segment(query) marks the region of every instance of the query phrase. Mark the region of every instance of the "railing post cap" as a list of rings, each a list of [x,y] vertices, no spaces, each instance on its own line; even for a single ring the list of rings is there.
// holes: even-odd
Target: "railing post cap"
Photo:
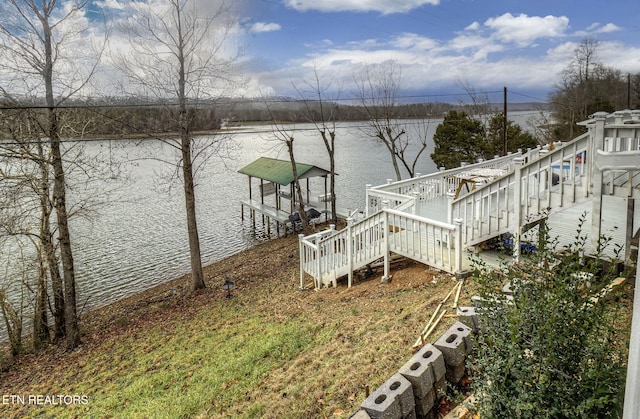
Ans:
[[[608,113],[603,111],[598,111],[600,112],[596,112],[591,115],[590,116],[591,119],[605,119],[608,115]]]
[[[336,225],[334,224],[330,224],[329,226],[330,230],[335,230]]]
[[[454,221],[455,224],[458,225],[458,226],[463,224],[464,223],[464,219],[460,218],[455,218]]]
[[[298,234],[299,239],[303,239],[305,237],[304,234]]]

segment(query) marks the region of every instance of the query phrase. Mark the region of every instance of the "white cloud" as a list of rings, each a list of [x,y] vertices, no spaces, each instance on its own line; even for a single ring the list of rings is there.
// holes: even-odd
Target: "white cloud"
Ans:
[[[541,38],[558,38],[564,36],[569,24],[569,19],[564,16],[559,17],[553,16],[548,16],[542,17],[523,14],[515,16],[509,13],[506,13],[500,16],[486,20],[484,25],[494,31],[494,37],[502,42],[509,43],[513,42],[522,47],[528,46],[532,44],[537,40]]]
[[[404,50],[408,49],[421,50],[430,50],[438,46],[438,42],[430,38],[410,33],[404,33],[397,36],[391,41],[391,46]]]
[[[384,44],[377,39],[365,39],[367,40],[351,41],[347,44],[349,48],[358,49],[364,49],[381,48]]]
[[[465,30],[470,31],[475,31],[479,29],[480,29],[480,24],[476,21],[474,21],[474,22],[466,27]]]
[[[576,31],[573,36],[586,37],[591,37],[598,34],[603,34],[621,31],[623,29],[618,26],[612,23],[608,23],[604,25],[601,25],[600,22],[595,22],[590,25],[584,30]]]
[[[329,47],[333,45],[332,41],[328,39],[324,39],[313,43],[306,43],[303,45],[307,48],[312,49],[324,49]]]
[[[345,11],[368,12],[379,12],[385,14],[400,13],[404,13],[427,4],[438,5],[441,0],[338,0],[286,0],[285,5],[290,8],[300,11],[310,11],[312,10],[324,12],[338,12]]]
[[[609,23],[605,25],[597,30],[597,33],[609,33],[619,31],[623,29],[621,28],[616,25],[612,23]]]
[[[252,24],[249,28],[249,32],[254,33],[269,32],[278,31],[281,29],[281,25],[277,23],[276,23],[257,22]]]

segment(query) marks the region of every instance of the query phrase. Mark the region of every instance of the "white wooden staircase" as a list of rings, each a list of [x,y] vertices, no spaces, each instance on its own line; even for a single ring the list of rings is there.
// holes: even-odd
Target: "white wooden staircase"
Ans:
[[[514,246],[516,258],[520,248],[519,240],[525,229],[542,219],[594,198],[592,236],[599,237],[601,203],[603,194],[626,196],[631,203],[640,198],[640,111],[625,111],[612,114],[598,113],[583,123],[588,129],[587,133],[568,142],[516,153],[475,164],[374,187],[367,187],[367,202],[365,218],[358,221],[348,219],[346,228],[337,232],[334,228],[307,236],[300,235],[300,284],[302,288],[305,272],[313,277],[316,288],[336,283],[339,277],[347,275],[351,287],[353,271],[380,259],[384,260],[385,276],[389,275],[390,253],[401,255],[450,273],[461,273],[469,268],[465,250],[505,233],[511,233],[515,240]],[[631,204],[629,239],[638,228],[633,223],[635,207]]]

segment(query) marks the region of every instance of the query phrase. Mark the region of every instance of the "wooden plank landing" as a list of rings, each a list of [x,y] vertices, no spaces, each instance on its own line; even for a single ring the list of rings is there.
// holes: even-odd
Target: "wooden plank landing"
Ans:
[[[281,223],[287,223],[289,220],[289,216],[290,214],[284,211],[276,209],[276,208],[262,203],[258,201],[252,199],[250,200],[240,200],[242,208],[247,207],[255,211],[268,217]]]

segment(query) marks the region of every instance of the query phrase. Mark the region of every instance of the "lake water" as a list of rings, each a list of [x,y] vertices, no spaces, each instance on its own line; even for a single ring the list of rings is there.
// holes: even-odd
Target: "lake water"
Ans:
[[[178,180],[168,192],[166,179],[157,173],[170,171],[170,166],[157,160],[141,158],[151,153],[163,160],[170,160],[176,151],[154,140],[137,142],[120,140],[118,148],[115,141],[87,144],[87,153],[114,148],[114,159],[126,155],[136,163],[124,164],[132,181],[122,183],[108,198],[108,203],[99,207],[91,218],[75,218],[70,222],[78,286],[78,306],[85,310],[101,306],[175,278],[190,271],[182,186]],[[241,222],[239,199],[248,198],[248,179],[236,171],[261,156],[288,159],[287,151],[275,141],[271,127],[242,127],[232,138],[237,147],[233,158],[212,157],[196,177],[197,215],[203,263],[208,265],[256,244],[248,220]],[[336,193],[338,206],[349,209],[364,208],[366,184],[379,185],[395,177],[388,152],[384,145],[363,133],[363,123],[338,124],[336,139]],[[321,138],[311,125],[287,126],[293,131],[296,160],[328,169],[328,158]],[[429,121],[429,145],[416,167],[416,171],[425,174],[437,170],[430,158],[433,147],[432,136],[441,119]],[[324,193],[324,182],[319,180],[311,184],[312,194],[317,195]],[[416,130],[421,121],[407,121],[408,130]],[[201,136],[196,141],[212,141],[211,137]],[[2,326],[0,333],[6,335]]]
[[[73,220],[71,226],[79,292],[79,306],[96,307],[148,288],[189,272],[189,255],[182,187],[178,180],[170,192],[157,184],[168,182],[157,173],[171,167],[156,160],[143,159],[128,167],[133,181],[122,186],[109,197],[110,203],[99,208],[98,213],[89,219],[79,218]],[[240,198],[248,198],[248,178],[236,171],[261,156],[288,159],[287,151],[276,141],[269,127],[244,127],[232,137],[237,147],[232,158],[211,157],[196,179],[197,215],[203,263],[209,264],[256,244],[248,220],[241,221]],[[378,185],[395,176],[386,147],[363,134],[357,123],[338,126],[336,138],[336,192],[338,206],[350,209],[363,208],[366,183]],[[294,133],[294,149],[297,161],[328,169],[328,158],[321,138],[311,125],[296,125]],[[170,160],[173,149],[153,140],[127,145],[126,154],[131,158],[147,156],[150,152]],[[428,173],[436,169],[429,156],[433,149],[432,142],[417,164],[417,172]],[[309,185],[313,195],[324,194],[324,180],[317,179]],[[439,121],[433,121],[429,127],[433,132]],[[211,141],[211,137],[203,136],[196,141]],[[259,181],[254,180],[254,197]],[[268,204],[274,197],[265,197]]]

